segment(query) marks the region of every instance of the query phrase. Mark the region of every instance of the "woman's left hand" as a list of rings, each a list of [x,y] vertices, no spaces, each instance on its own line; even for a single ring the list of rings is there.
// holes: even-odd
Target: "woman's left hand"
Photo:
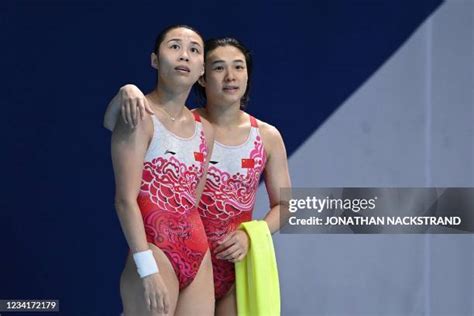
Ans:
[[[214,251],[217,259],[226,260],[230,262],[238,262],[242,260],[246,255],[248,251],[249,245],[249,239],[248,234],[241,230],[237,230],[227,235],[223,240],[219,242],[219,246]]]

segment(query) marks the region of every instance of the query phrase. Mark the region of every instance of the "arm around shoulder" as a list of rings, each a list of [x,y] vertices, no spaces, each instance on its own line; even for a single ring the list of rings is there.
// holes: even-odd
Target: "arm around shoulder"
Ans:
[[[113,131],[120,112],[121,95],[119,90],[118,92],[112,99],[109,103],[105,112],[103,122],[103,126],[110,131]]]
[[[153,115],[154,113],[141,90],[133,84],[127,84],[120,88],[116,95],[110,102],[106,110],[104,117],[104,127],[112,131],[119,120],[122,116],[122,120],[132,128],[135,128],[139,123],[145,119],[145,113]]]

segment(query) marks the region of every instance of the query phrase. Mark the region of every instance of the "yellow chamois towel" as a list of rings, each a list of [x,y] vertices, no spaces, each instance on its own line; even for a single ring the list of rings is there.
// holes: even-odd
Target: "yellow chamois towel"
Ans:
[[[266,222],[262,220],[242,223],[239,228],[246,231],[250,239],[249,250],[246,256],[242,261],[235,264],[236,278],[237,310],[239,316],[280,316],[280,294],[278,272],[272,237]]]

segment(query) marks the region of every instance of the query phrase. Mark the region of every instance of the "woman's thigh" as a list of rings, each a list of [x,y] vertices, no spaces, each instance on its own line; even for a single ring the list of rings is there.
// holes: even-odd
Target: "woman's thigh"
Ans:
[[[144,290],[141,279],[138,274],[132,255],[129,255],[127,259],[125,268],[121,276],[120,285],[120,290],[124,312],[124,316],[150,316],[161,315],[156,312],[152,313],[147,309],[144,296]],[[170,301],[170,311],[167,315],[173,315],[176,307],[179,291],[179,284],[174,269],[163,251],[149,242],[149,246],[152,251],[160,271],[160,274],[167,287]]]
[[[210,252],[207,250],[195,278],[190,285],[185,288],[180,292],[175,313],[176,316],[186,316],[190,315],[203,316],[213,316],[215,307],[214,290],[212,267]]]
[[[234,282],[234,284],[226,295],[220,299],[216,302],[216,311],[215,315],[218,316],[232,316],[237,315],[236,297],[235,284]]]

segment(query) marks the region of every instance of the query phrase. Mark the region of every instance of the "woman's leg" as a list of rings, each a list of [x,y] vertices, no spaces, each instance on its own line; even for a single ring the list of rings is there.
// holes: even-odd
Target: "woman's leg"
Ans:
[[[191,315],[202,316],[213,316],[215,307],[214,290],[212,268],[211,258],[209,250],[207,250],[195,278],[190,285],[185,288],[180,292],[178,302],[176,307],[175,316],[187,316]]]
[[[237,315],[236,293],[235,288],[235,282],[234,284],[227,294],[216,302],[216,311],[215,315],[218,316],[232,316]]]
[[[146,306],[144,296],[144,289],[140,278],[137,272],[135,263],[134,263],[132,255],[129,255],[127,259],[125,268],[121,276],[120,285],[120,289],[124,313],[124,316],[149,316],[162,315],[155,312],[153,313],[149,312]],[[149,242],[149,246],[152,251],[159,268],[159,272],[164,282],[167,286],[170,302],[170,310],[168,315],[173,315],[175,310],[179,292],[179,284],[174,270],[166,255],[157,247]]]

